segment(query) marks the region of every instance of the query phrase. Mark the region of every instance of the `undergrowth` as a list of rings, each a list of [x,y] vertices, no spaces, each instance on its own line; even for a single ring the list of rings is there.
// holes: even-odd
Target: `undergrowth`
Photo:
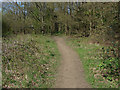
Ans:
[[[2,51],[2,67],[3,65],[2,72],[2,84],[3,88],[50,88],[54,84],[54,80],[57,66],[59,62],[59,55],[57,47],[55,43],[49,36],[35,35],[27,34],[29,35],[18,35],[15,37],[3,38]]]
[[[118,53],[116,49],[117,49],[117,44],[115,48],[115,46],[108,46],[110,47],[102,45],[101,45],[97,43],[89,43],[90,37],[89,39],[87,38],[69,38],[68,44],[74,48],[78,53],[83,64],[86,76],[87,81],[90,83],[93,88],[118,88],[119,78],[118,80],[119,76],[119,69],[118,64],[119,58],[117,57]]]

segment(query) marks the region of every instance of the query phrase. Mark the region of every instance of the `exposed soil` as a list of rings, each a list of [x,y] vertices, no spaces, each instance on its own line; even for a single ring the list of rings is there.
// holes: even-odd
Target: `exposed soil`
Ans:
[[[66,45],[65,38],[61,37],[56,37],[58,36],[54,37],[55,40],[57,44],[59,51],[61,55],[61,60],[62,58],[61,62],[60,67],[59,67],[57,76],[55,86],[53,87],[58,88],[90,88],[90,85],[86,82],[84,74],[84,70],[83,69],[82,64],[78,55],[73,49]]]

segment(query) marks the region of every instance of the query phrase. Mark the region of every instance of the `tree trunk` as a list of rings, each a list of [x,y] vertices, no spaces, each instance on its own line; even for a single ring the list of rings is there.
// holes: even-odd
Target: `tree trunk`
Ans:
[[[67,24],[65,24],[65,33],[67,36]]]
[[[90,20],[90,25],[89,30],[90,28],[90,37],[92,34],[92,22]]]

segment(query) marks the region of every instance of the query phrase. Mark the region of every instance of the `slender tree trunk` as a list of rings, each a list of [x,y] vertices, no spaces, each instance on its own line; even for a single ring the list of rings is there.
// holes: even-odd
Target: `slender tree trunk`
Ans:
[[[65,22],[65,33],[67,36],[67,24]]]
[[[58,30],[60,33],[61,29],[61,24],[59,23],[58,29],[59,28]]]
[[[92,22],[90,20],[90,28],[89,26],[90,30],[90,37],[92,34]]]

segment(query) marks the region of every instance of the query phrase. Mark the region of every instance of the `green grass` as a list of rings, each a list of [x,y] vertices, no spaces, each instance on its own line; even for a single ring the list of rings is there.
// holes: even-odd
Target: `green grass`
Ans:
[[[57,68],[59,64],[59,57],[60,55],[57,48],[56,43],[52,40],[50,36],[37,35],[31,34],[27,34],[29,35],[19,35],[7,38],[3,38],[3,43],[2,47],[3,51],[2,58],[2,63],[3,67],[2,72],[2,82],[3,88],[51,88],[54,83],[55,79],[55,75]]]
[[[101,70],[99,66],[102,61],[100,61],[104,58],[100,57],[101,51],[100,51],[103,46],[98,44],[93,44],[88,41],[91,41],[87,38],[69,38],[67,43],[77,51],[80,57],[81,62],[82,60],[83,66],[85,71],[86,79],[91,85],[91,87],[96,88],[117,88],[118,86],[118,81],[112,80],[114,81],[110,81],[104,78],[101,74]]]

